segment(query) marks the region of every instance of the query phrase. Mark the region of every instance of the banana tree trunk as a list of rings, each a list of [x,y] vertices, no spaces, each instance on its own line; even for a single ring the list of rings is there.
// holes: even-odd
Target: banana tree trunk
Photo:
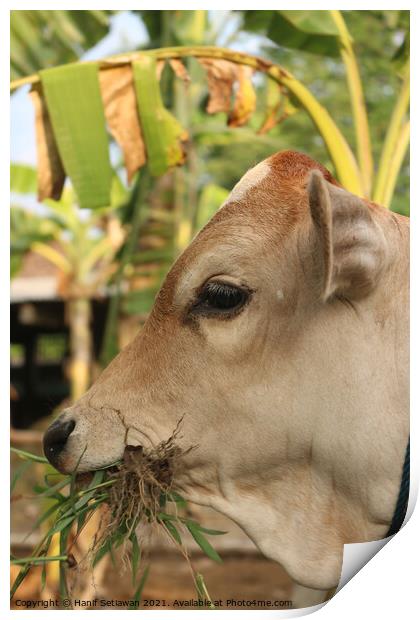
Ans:
[[[91,301],[87,298],[77,298],[68,301],[68,317],[70,333],[70,342],[71,364],[70,368],[71,386],[71,397],[73,401],[79,399],[87,390],[90,384],[92,359],[92,340],[90,328],[91,308]]]

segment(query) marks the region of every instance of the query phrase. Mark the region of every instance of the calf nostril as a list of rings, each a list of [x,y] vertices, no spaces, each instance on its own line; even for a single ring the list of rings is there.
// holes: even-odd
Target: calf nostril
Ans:
[[[74,420],[70,420],[63,422],[57,420],[47,430],[44,436],[43,444],[45,457],[54,465],[57,463],[57,458],[64,448],[70,435],[73,431],[76,424]]]

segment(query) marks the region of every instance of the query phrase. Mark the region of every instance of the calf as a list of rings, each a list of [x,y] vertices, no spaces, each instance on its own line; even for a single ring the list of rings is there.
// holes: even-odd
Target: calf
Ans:
[[[297,583],[320,591],[335,588],[340,578],[343,544],[381,539],[388,530],[396,502],[409,427],[408,404],[408,302],[409,220],[353,195],[341,188],[324,167],[303,154],[287,151],[272,156],[246,173],[217,213],[174,264],[158,294],[152,311],[140,334],[111,363],[82,399],[64,412],[45,435],[45,455],[61,472],[94,470],[121,458],[126,445],[141,445],[146,451],[170,436],[182,418],[181,448],[197,447],[185,455],[185,466],[175,483],[185,497],[193,502],[213,507],[239,524],[266,557],[277,560]]]

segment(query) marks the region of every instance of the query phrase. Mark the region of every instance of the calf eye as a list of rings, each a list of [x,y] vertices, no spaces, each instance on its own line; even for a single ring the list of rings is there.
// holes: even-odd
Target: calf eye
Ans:
[[[211,315],[223,315],[224,317],[236,314],[245,304],[249,300],[250,294],[249,290],[230,284],[220,281],[212,281],[205,284],[201,290],[196,301],[191,310],[196,313]]]

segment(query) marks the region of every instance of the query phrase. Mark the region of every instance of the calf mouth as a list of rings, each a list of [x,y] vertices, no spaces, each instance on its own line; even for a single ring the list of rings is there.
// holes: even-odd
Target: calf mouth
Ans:
[[[182,468],[182,457],[185,453],[171,438],[147,453],[141,446],[132,446],[128,445],[125,449],[122,461],[115,468],[114,474],[115,482],[110,489],[109,498],[109,504],[115,520],[119,523],[122,519],[135,520],[144,511],[149,519],[155,519],[164,499],[173,489],[175,478]]]
[[[108,496],[106,500],[108,517],[106,527],[107,535],[118,529],[122,523],[132,524],[139,523],[144,517],[149,523],[157,520],[164,504],[176,487],[176,479],[186,468],[184,457],[196,447],[181,448],[177,441],[179,434],[179,425],[173,434],[166,440],[147,450],[142,446],[127,445],[125,449],[121,460],[101,469],[105,472],[105,479],[112,482],[108,488]],[[91,472],[82,472],[76,476],[77,484],[87,485],[95,474]]]

